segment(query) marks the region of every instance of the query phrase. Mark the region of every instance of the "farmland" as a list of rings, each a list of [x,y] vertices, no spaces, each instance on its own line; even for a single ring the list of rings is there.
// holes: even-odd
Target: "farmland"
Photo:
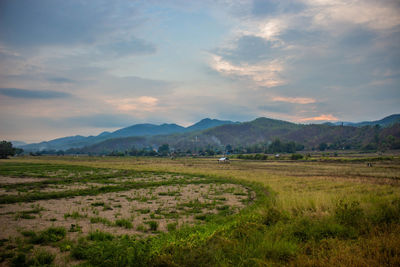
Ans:
[[[3,266],[18,266],[52,264],[59,266],[83,265],[96,266],[159,266],[220,265],[241,266],[379,266],[398,266],[400,262],[400,162],[399,156],[347,155],[327,159],[318,154],[308,160],[297,161],[285,160],[232,160],[230,164],[218,164],[215,158],[96,157],[23,157],[0,161],[0,259]],[[367,166],[366,162],[372,162],[372,167]]]

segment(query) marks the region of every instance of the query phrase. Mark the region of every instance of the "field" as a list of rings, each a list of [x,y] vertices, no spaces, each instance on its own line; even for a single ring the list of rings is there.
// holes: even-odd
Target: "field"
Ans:
[[[216,158],[197,158],[81,157],[23,157],[0,161],[0,264],[4,266],[54,265],[59,266],[261,266],[400,266],[400,158],[396,156],[387,157],[355,154],[329,158],[319,155],[312,160],[297,161],[285,160],[232,160],[230,164],[218,164]],[[371,161],[372,167],[366,165]]]

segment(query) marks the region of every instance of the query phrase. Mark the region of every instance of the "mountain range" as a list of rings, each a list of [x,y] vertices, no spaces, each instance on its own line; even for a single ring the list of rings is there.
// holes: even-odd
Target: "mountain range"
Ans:
[[[163,144],[168,144],[175,149],[183,150],[231,145],[241,147],[270,142],[278,138],[283,141],[292,141],[302,144],[308,149],[315,148],[321,142],[333,144],[338,147],[346,147],[359,148],[378,140],[386,140],[388,136],[395,139],[392,143],[400,138],[400,114],[395,114],[376,121],[353,123],[336,123],[314,124],[298,124],[285,121],[266,118],[259,118],[249,122],[234,122],[206,118],[188,127],[183,127],[176,124],[163,124],[159,125],[149,124],[137,124],[111,132],[104,132],[96,136],[73,136],[55,139],[50,141],[18,146],[27,151],[58,150],[72,149],[80,153],[104,154],[113,151],[125,151],[134,147],[139,149],[147,147],[156,148]]]
[[[221,125],[232,124],[236,124],[237,122],[206,118],[188,127],[184,127],[176,124],[163,124],[159,125],[151,124],[137,124],[111,132],[104,132],[96,136],[89,136],[87,137],[79,135],[59,138],[53,140],[30,144],[26,144],[22,142],[16,141],[12,142],[14,146],[22,148],[26,151],[58,150],[66,150],[72,148],[81,148],[85,146],[89,146],[106,140],[118,138],[129,137],[163,135],[178,133],[182,133],[203,130]]]

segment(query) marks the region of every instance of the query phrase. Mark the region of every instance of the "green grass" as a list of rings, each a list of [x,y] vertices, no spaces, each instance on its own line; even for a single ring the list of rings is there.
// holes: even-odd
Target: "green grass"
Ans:
[[[132,222],[130,220],[126,219],[119,219],[115,221],[115,225],[121,227],[123,227],[127,229],[132,229],[133,227]]]

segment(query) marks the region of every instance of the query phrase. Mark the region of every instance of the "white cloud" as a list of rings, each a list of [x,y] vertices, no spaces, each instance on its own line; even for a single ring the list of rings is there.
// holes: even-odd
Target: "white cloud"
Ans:
[[[303,118],[299,120],[303,122],[312,121],[338,121],[339,119],[333,115],[331,114],[323,114],[313,117]]]
[[[228,76],[235,76],[248,78],[254,81],[258,86],[273,87],[285,84],[285,80],[280,77],[280,74],[283,70],[283,64],[279,60],[265,61],[255,64],[244,64],[236,65],[225,60],[220,56],[212,55],[212,59],[211,64],[212,68],[221,73]]]
[[[272,97],[272,101],[279,102],[285,102],[297,104],[308,104],[315,103],[316,101],[316,100],[312,98],[294,97],[287,97],[275,96],[277,97]]]
[[[365,1],[355,0],[351,1],[347,0],[303,0],[309,7],[308,14],[313,17],[313,21],[315,25],[329,28],[338,23],[351,23],[364,25],[371,29],[378,30],[392,29],[400,24],[400,19],[399,10],[395,5],[393,1]]]
[[[106,100],[106,102],[114,106],[117,110],[125,112],[130,111],[140,111],[140,112],[144,111],[149,112],[154,111],[157,109],[157,105],[159,100],[157,98],[149,96],[143,96],[136,98],[132,98],[112,99]]]

